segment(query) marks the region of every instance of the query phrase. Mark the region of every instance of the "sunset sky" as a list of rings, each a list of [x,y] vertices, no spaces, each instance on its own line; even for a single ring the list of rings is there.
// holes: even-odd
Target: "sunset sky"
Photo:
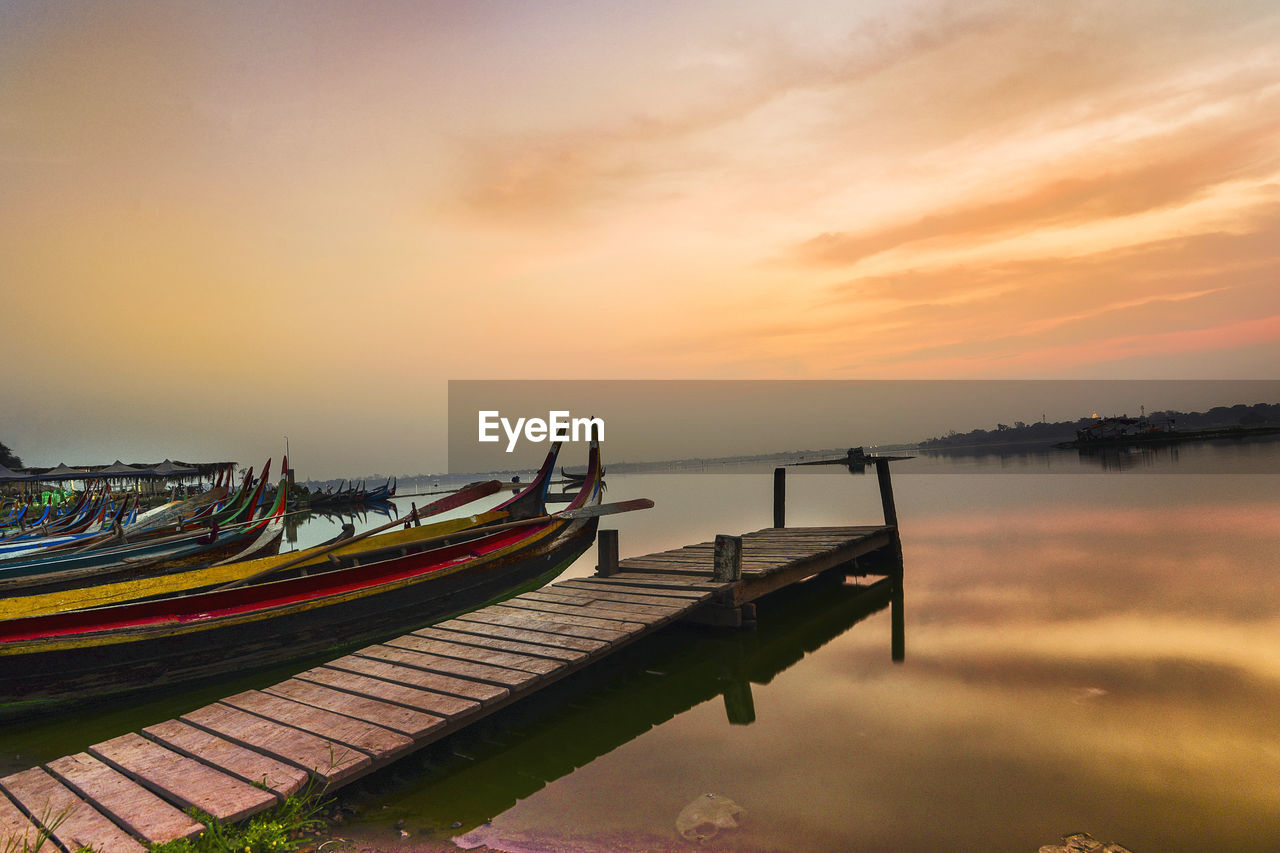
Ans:
[[[29,464],[229,459],[255,465],[290,442],[302,478],[443,469],[447,379],[1276,378],[1280,348],[1280,8],[1273,2],[677,2],[61,3],[0,1],[0,316],[3,326],[0,438]]]

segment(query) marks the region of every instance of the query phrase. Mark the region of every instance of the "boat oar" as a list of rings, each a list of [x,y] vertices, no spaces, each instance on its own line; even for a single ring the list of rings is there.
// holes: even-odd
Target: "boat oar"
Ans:
[[[475,484],[417,509],[407,515],[348,538],[301,552],[299,556],[275,565],[249,576],[216,587],[212,591],[216,592],[241,586],[282,570],[307,562],[313,558],[369,537],[397,526],[405,525],[425,516],[433,515],[450,510],[495,493],[500,490],[502,484],[496,479]]]
[[[474,528],[417,540],[411,544],[416,547],[451,541],[471,533],[487,535],[505,530],[557,521],[595,517],[650,508],[654,506],[654,502],[646,497],[624,501],[565,510],[554,513]],[[401,522],[393,522],[325,547],[321,550],[310,550],[298,558],[281,563],[244,578],[230,582],[215,588],[214,592],[235,588],[258,580],[287,568],[293,567],[323,553],[329,552],[384,530]],[[395,546],[396,551],[403,546]]]

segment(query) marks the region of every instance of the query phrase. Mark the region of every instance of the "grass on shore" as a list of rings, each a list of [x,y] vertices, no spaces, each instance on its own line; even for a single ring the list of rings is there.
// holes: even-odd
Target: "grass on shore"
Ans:
[[[287,799],[278,805],[242,824],[226,824],[197,809],[188,811],[194,818],[206,826],[206,830],[194,839],[181,839],[148,847],[151,853],[290,853],[299,849],[305,842],[304,833],[324,826],[324,821],[318,816],[324,804],[316,791],[308,790]]]

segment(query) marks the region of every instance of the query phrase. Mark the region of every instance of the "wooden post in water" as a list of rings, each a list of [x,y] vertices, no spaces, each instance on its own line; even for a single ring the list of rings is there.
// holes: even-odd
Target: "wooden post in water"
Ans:
[[[596,574],[600,577],[610,577],[618,572],[619,550],[618,541],[618,529],[600,529],[597,534],[598,556],[597,570]]]
[[[895,562],[896,576],[900,582],[903,572],[903,557],[895,503],[893,493],[888,459],[876,459],[875,462],[882,503],[885,525],[894,527],[892,557]]]
[[[715,539],[713,570],[713,578],[718,581],[737,581],[742,579],[742,537],[719,534]]]
[[[884,525],[896,527],[898,523],[894,499],[888,459],[875,459],[876,469],[884,517]]]
[[[785,486],[786,472],[785,467],[778,467],[774,469],[773,492],[773,528],[785,528]]]
[[[905,661],[905,636],[904,597],[901,573],[897,578],[893,579],[894,586],[891,595],[890,605],[891,613],[891,652],[892,662],[901,663]]]

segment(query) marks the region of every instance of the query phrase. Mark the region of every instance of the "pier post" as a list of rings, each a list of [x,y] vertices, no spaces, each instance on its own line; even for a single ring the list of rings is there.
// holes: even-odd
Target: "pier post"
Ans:
[[[894,586],[891,595],[890,605],[891,615],[891,657],[893,662],[900,663],[905,662],[905,636],[904,597],[901,573],[897,578],[893,579]]]
[[[875,459],[875,463],[883,511],[885,525],[897,527],[898,521],[894,499],[888,459]]]
[[[785,528],[785,501],[786,471],[785,467],[778,467],[774,469],[773,490],[773,528]]]
[[[617,574],[619,557],[618,534],[618,529],[599,529],[597,535],[598,558],[596,575],[600,577],[608,577]]]
[[[898,521],[894,499],[888,459],[876,459],[875,462],[882,503],[885,525],[893,527],[893,542],[891,556],[895,564],[894,569],[900,588],[903,571],[903,555],[900,535],[898,529]]]
[[[713,578],[718,581],[737,581],[742,579],[742,537],[719,534],[715,539],[713,570]]]

